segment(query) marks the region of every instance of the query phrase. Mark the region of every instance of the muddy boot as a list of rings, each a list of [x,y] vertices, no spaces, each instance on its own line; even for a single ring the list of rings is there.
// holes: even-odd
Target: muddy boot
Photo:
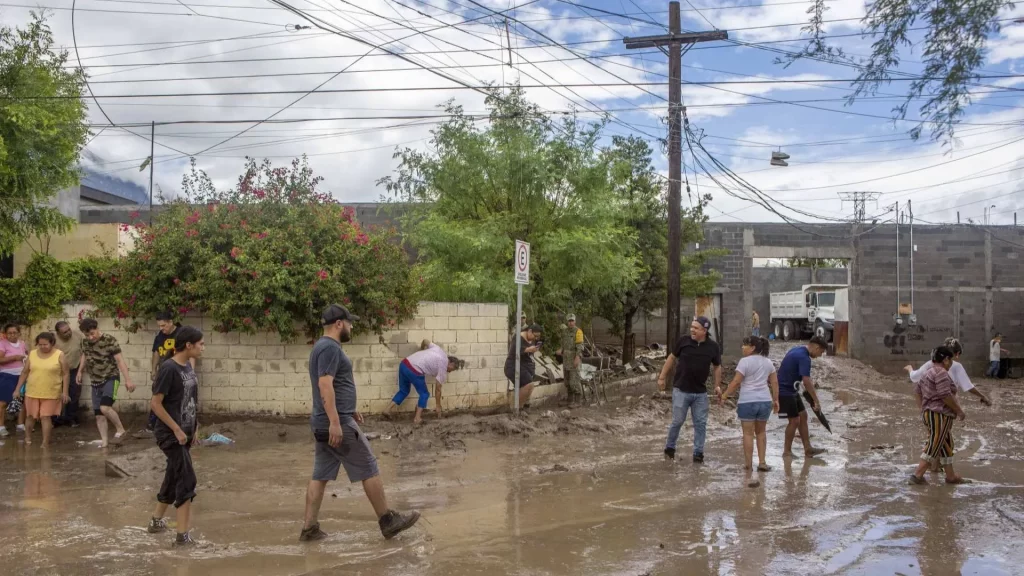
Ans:
[[[174,547],[190,547],[196,545],[196,541],[192,539],[192,538],[189,532],[184,533],[178,533],[174,542]]]
[[[420,519],[420,514],[417,510],[404,514],[391,510],[379,519],[379,525],[382,533],[385,539],[391,539],[399,533],[412,527]]]
[[[329,535],[322,531],[319,523],[315,523],[314,525],[308,528],[305,528],[301,531],[299,539],[300,542],[305,542],[321,540],[327,537]]]
[[[162,533],[168,530],[168,526],[166,520],[162,518],[151,518],[151,521],[147,529],[147,533],[153,534]]]
[[[675,449],[673,448],[665,448],[664,451],[664,455],[666,460],[674,460],[675,458]]]

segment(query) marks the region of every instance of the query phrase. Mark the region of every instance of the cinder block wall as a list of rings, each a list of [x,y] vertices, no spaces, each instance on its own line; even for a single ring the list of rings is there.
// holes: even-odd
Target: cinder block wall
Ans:
[[[372,334],[358,334],[343,347],[352,361],[357,385],[358,410],[369,415],[386,410],[397,389],[397,370],[402,359],[417,350],[422,339],[429,339],[466,362],[466,368],[450,374],[442,394],[442,409],[455,410],[502,406],[508,401],[507,382],[502,372],[508,349],[508,306],[503,304],[465,304],[422,302],[414,318],[379,337]],[[312,392],[308,372],[308,358],[311,346],[303,337],[292,343],[283,343],[276,334],[219,333],[212,329],[214,321],[200,317],[190,317],[184,322],[204,329],[206,349],[198,368],[200,376],[200,409],[205,413],[277,416],[305,416],[310,414]],[[99,319],[101,330],[118,338],[136,390],[130,394],[122,387],[118,400],[120,409],[146,410],[151,396],[150,364],[152,344],[157,328],[154,321],[145,330],[132,334],[115,329],[112,319]],[[63,318],[52,318],[32,328],[32,333],[52,329],[57,320],[66,319],[76,326],[78,315],[88,305],[68,305]],[[535,400],[557,394],[563,385],[559,384],[539,387],[534,394]],[[401,408],[408,411],[415,408],[417,394],[414,390]],[[435,408],[435,399],[431,398],[428,408]],[[89,403],[88,394],[83,394],[83,403]],[[432,393],[434,383],[431,377],[428,384]]]

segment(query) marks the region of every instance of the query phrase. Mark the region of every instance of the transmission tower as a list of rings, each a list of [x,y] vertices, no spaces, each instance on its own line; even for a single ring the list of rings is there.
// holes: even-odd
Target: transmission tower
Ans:
[[[854,215],[853,219],[855,222],[862,223],[866,220],[866,208],[867,202],[872,201],[876,203],[881,193],[875,192],[854,191],[856,192],[841,192],[838,194],[844,205],[847,202],[852,202],[854,209]]]

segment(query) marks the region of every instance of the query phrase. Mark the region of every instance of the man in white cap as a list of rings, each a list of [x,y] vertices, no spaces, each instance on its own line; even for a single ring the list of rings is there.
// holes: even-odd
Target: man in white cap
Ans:
[[[582,398],[582,388],[579,369],[582,360],[583,344],[584,339],[582,331],[576,326],[576,318],[574,314],[568,314],[566,318],[567,324],[562,326],[561,337],[561,350],[564,378],[570,407],[577,405]]]

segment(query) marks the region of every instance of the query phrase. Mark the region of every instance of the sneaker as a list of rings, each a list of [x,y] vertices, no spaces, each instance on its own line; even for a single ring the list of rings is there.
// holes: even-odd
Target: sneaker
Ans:
[[[185,533],[178,533],[174,542],[174,547],[186,547],[195,545],[196,541],[191,538],[190,531]]]
[[[675,449],[673,448],[666,448],[665,447],[664,452],[665,459],[670,460],[674,460],[675,458]]]
[[[321,540],[327,537],[329,535],[320,529],[320,524],[318,522],[309,528],[305,528],[301,531],[299,539],[300,542],[305,542]]]
[[[379,519],[379,525],[382,533],[385,539],[391,539],[399,533],[412,527],[420,519],[420,512],[414,511],[404,514],[391,510]]]
[[[10,434],[4,426],[0,426],[0,437],[8,437]]]
[[[18,424],[16,427],[16,431],[19,433],[25,433],[26,429],[25,430],[25,425],[21,424]]]
[[[913,485],[925,485],[928,483],[925,478],[916,476],[913,473],[909,479],[909,483]]]
[[[693,458],[693,462],[701,464],[704,463],[704,454],[702,453],[694,453]]]
[[[147,529],[148,533],[153,534],[162,533],[168,530],[168,526],[166,520],[163,518],[151,518],[151,521]]]

